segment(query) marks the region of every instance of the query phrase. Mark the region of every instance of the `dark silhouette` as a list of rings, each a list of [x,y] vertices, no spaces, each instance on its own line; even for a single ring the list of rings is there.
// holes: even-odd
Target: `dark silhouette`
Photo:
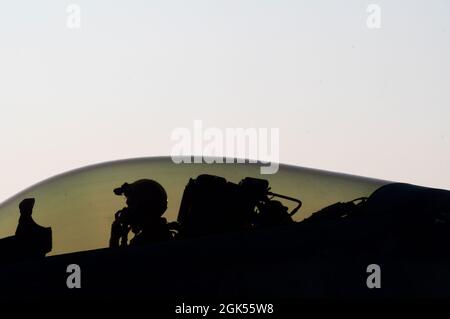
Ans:
[[[130,184],[126,183],[113,191],[117,195],[125,195],[127,206],[115,214],[115,220],[112,225],[110,243],[110,247],[128,246],[128,234],[130,230],[136,235],[131,240],[129,245],[140,245],[148,243],[173,239],[173,231],[165,218],[162,217],[167,208],[167,194],[163,187],[156,181],[146,179],[142,179]]]
[[[303,222],[320,221],[332,221],[336,219],[343,218],[350,218],[358,214],[361,214],[362,209],[364,208],[368,198],[366,197],[361,197],[348,202],[339,202],[326,207],[315,213]]]
[[[389,184],[381,187],[371,195],[347,202],[339,202],[321,209],[305,220],[294,222],[292,217],[301,207],[301,200],[271,192],[268,180],[247,177],[238,183],[232,183],[221,177],[209,175],[202,175],[189,180],[184,192],[178,216],[179,231],[176,237],[174,225],[162,217],[167,209],[167,193],[158,182],[146,179],[123,185],[114,190],[115,195],[125,195],[127,206],[116,213],[111,232],[110,247],[135,246],[128,249],[102,249],[51,257],[42,262],[0,265],[0,287],[10,296],[21,298],[25,295],[54,297],[87,296],[116,297],[127,291],[127,297],[220,297],[284,298],[339,297],[393,297],[450,296],[450,262],[447,245],[450,240],[450,192],[403,184]],[[35,199],[26,199],[20,205],[21,215],[15,236],[0,240],[0,259],[44,256],[51,247],[51,232],[37,224],[31,219]],[[68,264],[79,263],[88,269],[89,281],[79,292],[65,288],[61,275]],[[375,263],[383,268],[383,289],[371,290],[366,286],[367,266]],[[290,211],[278,198],[295,202],[297,206]],[[163,245],[145,245],[161,241],[171,241]],[[128,235],[131,230],[135,235],[129,243]],[[173,241],[174,237],[195,239]]]
[[[293,224],[292,216],[301,208],[301,201],[287,196],[271,193],[268,180],[247,177],[238,184],[232,183],[221,177],[203,174],[194,179],[190,179],[185,189],[181,203],[177,223],[168,223],[162,216],[167,208],[167,195],[164,189],[158,182],[147,179],[139,180],[131,184],[126,183],[113,191],[117,195],[124,195],[127,199],[127,206],[115,214],[115,220],[111,226],[110,248],[128,246],[128,234],[131,230],[135,235],[129,245],[138,245],[177,238],[195,237],[205,235],[249,230],[273,226]],[[290,212],[280,201],[273,200],[274,197],[280,197],[298,203],[296,207]]]
[[[39,225],[33,220],[32,215],[35,202],[35,198],[29,198],[22,201],[19,206],[20,214],[19,220],[15,235],[4,239],[0,240],[0,251],[2,254],[3,260],[10,261],[29,259],[42,258],[52,250],[52,232],[51,228],[43,227]]]
[[[238,184],[232,183],[221,177],[209,175],[201,175],[194,179],[190,179],[185,189],[180,207],[178,218],[181,227],[180,235],[184,237],[191,237],[236,231],[243,231],[271,226],[290,224],[294,223],[291,216],[295,214],[301,206],[300,200],[270,192],[269,182],[266,180],[247,177]],[[274,201],[272,197],[280,197],[297,203],[296,208],[289,213],[287,208],[278,201]]]

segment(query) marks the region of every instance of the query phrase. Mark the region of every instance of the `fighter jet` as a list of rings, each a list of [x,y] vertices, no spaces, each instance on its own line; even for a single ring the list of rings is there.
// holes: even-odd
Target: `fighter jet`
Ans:
[[[261,175],[258,163],[210,164],[175,164],[169,156],[111,162],[74,170],[39,183],[16,195],[0,205],[0,264],[0,295],[2,299],[39,298],[81,298],[104,299],[121,297],[146,299],[165,298],[202,298],[252,300],[315,298],[389,298],[450,297],[450,254],[447,247],[450,237],[450,191],[280,164],[278,173],[271,175]]]

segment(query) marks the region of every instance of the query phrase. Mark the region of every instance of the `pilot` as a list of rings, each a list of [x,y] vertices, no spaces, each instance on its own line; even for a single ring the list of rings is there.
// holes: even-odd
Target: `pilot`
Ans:
[[[156,181],[147,179],[143,179],[130,184],[126,183],[113,191],[117,195],[125,195],[127,207],[117,212],[111,230],[110,247],[128,246],[128,234],[130,230],[134,233],[134,237],[130,241],[129,245],[134,246],[154,242],[169,240],[173,238],[172,233],[166,219],[162,217],[167,208],[167,194],[163,187]]]

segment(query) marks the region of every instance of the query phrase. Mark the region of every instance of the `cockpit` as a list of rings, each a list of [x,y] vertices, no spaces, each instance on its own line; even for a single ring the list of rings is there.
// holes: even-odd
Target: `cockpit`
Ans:
[[[47,230],[41,232],[45,238],[49,238],[45,233],[51,227],[51,245],[47,255],[56,255],[111,247],[111,227],[118,220],[127,226],[134,215],[123,210],[130,205],[130,196],[123,196],[127,191],[126,185],[132,185],[137,181],[147,180],[156,181],[165,190],[166,206],[158,214],[181,239],[191,236],[208,236],[217,233],[248,230],[253,227],[269,227],[272,223],[279,224],[301,221],[331,205],[368,197],[376,190],[389,182],[286,165],[280,165],[279,171],[272,175],[262,175],[257,164],[176,164],[169,157],[126,160],[96,165],[73,171],[57,176],[31,187],[0,205],[0,238],[10,239],[17,231],[21,203],[27,199],[34,199],[32,212],[33,220]],[[120,238],[124,241],[131,240],[132,231],[128,230],[130,238]]]

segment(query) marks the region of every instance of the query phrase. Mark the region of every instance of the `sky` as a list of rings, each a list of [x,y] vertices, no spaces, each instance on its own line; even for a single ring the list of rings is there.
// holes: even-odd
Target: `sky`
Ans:
[[[33,184],[60,173],[95,163],[128,158],[169,155],[173,146],[171,133],[182,126],[192,130],[194,120],[202,120],[204,127],[227,128],[280,128],[279,160],[283,163],[441,188],[450,189],[450,2],[443,0],[421,1],[343,1],[329,0],[307,1],[194,0],[190,1],[98,0],[94,1],[17,0],[0,3],[0,202]],[[368,28],[368,4],[376,4],[380,9],[380,28]],[[80,9],[80,29],[66,23],[73,15],[71,4]]]

